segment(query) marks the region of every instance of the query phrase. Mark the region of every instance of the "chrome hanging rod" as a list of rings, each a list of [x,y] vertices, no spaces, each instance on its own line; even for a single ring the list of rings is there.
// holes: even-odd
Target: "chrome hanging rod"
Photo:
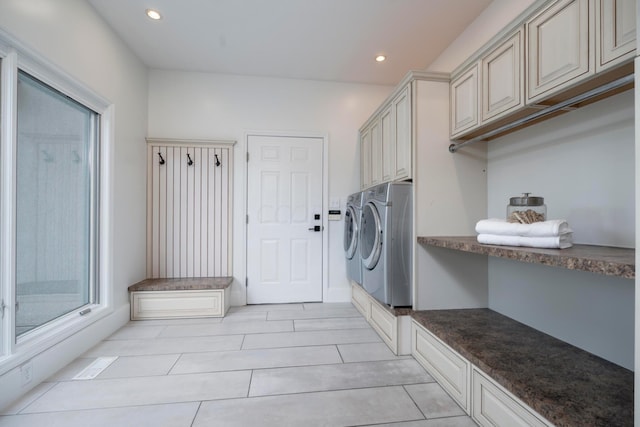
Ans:
[[[463,142],[457,143],[452,143],[449,147],[449,151],[453,153],[466,146],[489,138],[553,113],[570,106],[587,100],[607,92],[621,87],[630,83],[634,82],[634,73],[618,79],[551,106],[535,112],[525,117],[519,119],[478,136]]]

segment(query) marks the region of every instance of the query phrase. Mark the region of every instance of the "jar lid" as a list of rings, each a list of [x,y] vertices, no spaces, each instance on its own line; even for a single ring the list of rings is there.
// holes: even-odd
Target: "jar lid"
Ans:
[[[510,198],[510,205],[515,206],[540,206],[544,204],[544,197],[529,196],[530,193],[523,193],[523,196],[519,197],[514,197]]]

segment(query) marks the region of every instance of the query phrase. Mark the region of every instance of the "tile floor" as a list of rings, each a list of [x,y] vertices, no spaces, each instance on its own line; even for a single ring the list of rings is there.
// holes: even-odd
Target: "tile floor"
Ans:
[[[208,426],[384,426],[411,427],[470,427],[476,425],[411,356],[395,357],[350,303],[340,304],[298,304],[233,307],[224,319],[155,320],[131,322],[60,371],[9,408],[0,417],[0,426],[44,426],[48,427],[103,426],[203,427]],[[93,380],[72,380],[74,376],[100,356],[119,356],[114,362]]]

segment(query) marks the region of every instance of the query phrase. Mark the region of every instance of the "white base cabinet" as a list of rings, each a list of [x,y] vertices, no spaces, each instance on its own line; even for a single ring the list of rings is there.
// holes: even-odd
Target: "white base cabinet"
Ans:
[[[230,306],[229,290],[206,290],[154,291],[130,292],[131,314],[131,320],[157,319],[180,318],[209,317],[223,317]]]
[[[370,315],[369,322],[372,326],[385,342],[396,354],[398,353],[397,348],[398,347],[397,340],[398,336],[397,331],[398,326],[396,317],[376,302],[371,301],[370,306]]]
[[[514,427],[548,427],[553,425],[546,421],[519,399],[495,382],[477,367],[473,366],[472,371],[472,394],[473,398],[472,407],[472,417],[481,426],[493,427],[497,426]]]
[[[470,364],[460,355],[423,327],[414,321],[412,321],[412,355],[437,381],[451,396],[462,408],[468,414],[470,414]]]
[[[392,313],[384,306],[372,297],[357,284],[352,284],[352,303],[395,355],[407,355],[411,354],[411,343],[408,334],[409,323],[402,321],[402,318],[407,316],[396,316]],[[402,329],[407,327],[407,332]]]
[[[356,285],[352,285],[352,303],[368,322],[370,318],[370,309],[371,305],[370,302],[370,298],[366,292],[359,286]]]
[[[436,380],[462,408],[469,415],[481,426],[494,427],[550,427],[554,426],[518,398],[511,393],[417,322],[412,320],[411,332],[412,340],[412,355]]]

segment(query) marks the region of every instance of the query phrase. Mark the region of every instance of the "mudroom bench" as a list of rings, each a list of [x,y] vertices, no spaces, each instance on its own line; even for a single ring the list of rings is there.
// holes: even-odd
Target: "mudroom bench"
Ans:
[[[412,354],[480,425],[579,426],[634,426],[634,376],[633,372],[509,318],[489,309],[419,310],[411,313]]]
[[[176,278],[146,279],[133,285],[129,286],[131,313],[131,320],[182,318],[207,317],[223,317],[229,308],[230,286],[234,277],[208,277],[206,278]]]

